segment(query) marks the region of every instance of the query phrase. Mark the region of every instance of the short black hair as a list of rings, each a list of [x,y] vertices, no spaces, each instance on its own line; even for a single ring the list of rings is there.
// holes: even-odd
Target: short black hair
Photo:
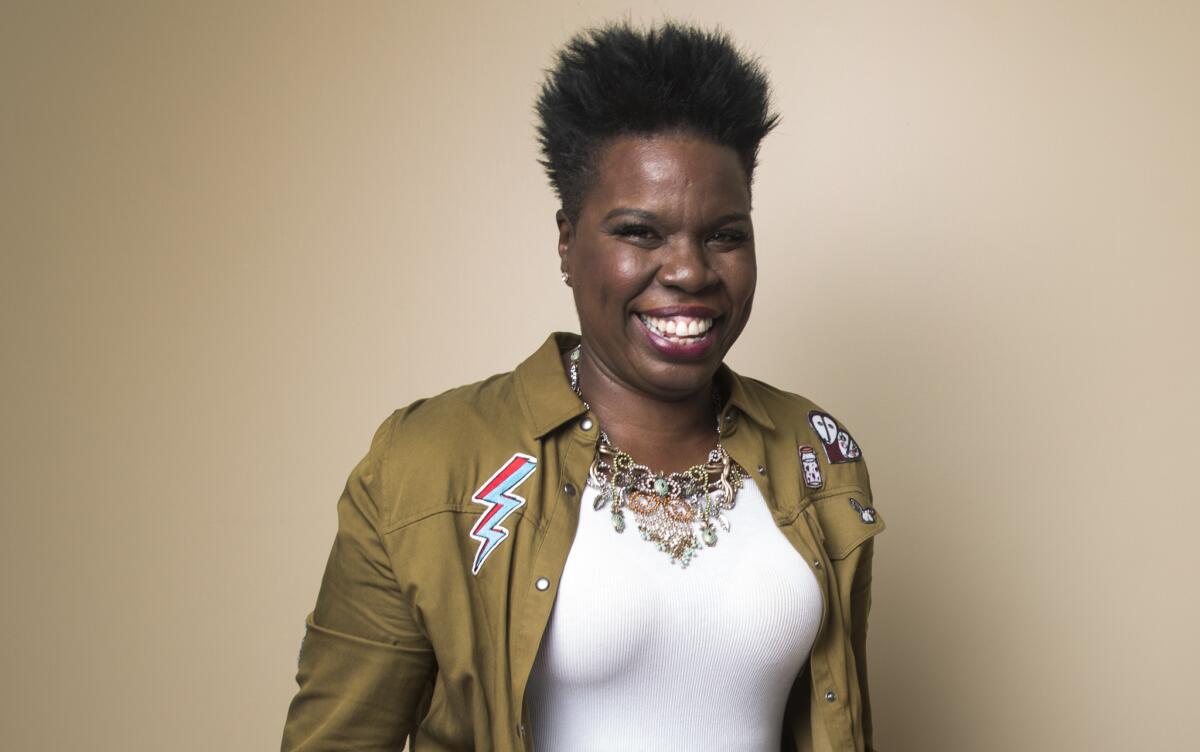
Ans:
[[[749,182],[757,162],[759,143],[779,122],[779,115],[771,111],[768,79],[756,60],[739,52],[725,32],[709,31],[669,21],[653,29],[637,30],[626,21],[586,30],[573,36],[558,52],[537,99],[538,131],[545,169],[569,219],[577,221],[583,200],[595,177],[596,160],[601,149],[613,138],[626,135],[648,135],[676,131],[696,134],[736,150]]]

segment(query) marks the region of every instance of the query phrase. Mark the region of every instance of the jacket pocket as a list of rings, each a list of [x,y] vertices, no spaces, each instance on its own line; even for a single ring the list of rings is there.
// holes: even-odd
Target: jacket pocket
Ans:
[[[846,557],[857,548],[885,528],[884,519],[874,507],[871,496],[858,487],[845,487],[821,493],[812,499],[811,508],[819,526],[823,545],[830,559],[839,560]]]

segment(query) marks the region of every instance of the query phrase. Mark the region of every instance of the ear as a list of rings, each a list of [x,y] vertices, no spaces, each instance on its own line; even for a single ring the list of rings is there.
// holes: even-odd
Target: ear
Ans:
[[[557,247],[560,258],[560,271],[567,276],[567,284],[570,285],[571,270],[569,263],[570,248],[574,238],[574,227],[564,211],[560,209],[556,213],[555,217],[559,233]]]

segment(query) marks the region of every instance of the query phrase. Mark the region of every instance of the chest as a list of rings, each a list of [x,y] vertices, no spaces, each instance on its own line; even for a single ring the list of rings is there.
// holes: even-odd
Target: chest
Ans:
[[[715,545],[703,547],[686,568],[671,564],[666,554],[641,537],[632,522],[622,534],[614,530],[608,512],[592,510],[592,488],[583,494],[577,531],[565,565],[539,660],[538,671],[553,673],[559,682],[589,683],[632,674],[651,664],[661,673],[693,673],[697,664],[709,667],[715,678],[746,674],[765,677],[777,673],[789,683],[802,666],[822,618],[821,590],[805,561],[777,527],[758,488],[749,481],[726,516],[732,529],[721,533]]]

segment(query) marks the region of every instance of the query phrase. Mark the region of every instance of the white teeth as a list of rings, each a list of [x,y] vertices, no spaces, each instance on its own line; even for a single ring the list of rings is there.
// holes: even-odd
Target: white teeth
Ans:
[[[701,319],[686,317],[655,318],[644,315],[638,315],[647,326],[660,335],[685,341],[702,336],[713,326],[713,319]]]

